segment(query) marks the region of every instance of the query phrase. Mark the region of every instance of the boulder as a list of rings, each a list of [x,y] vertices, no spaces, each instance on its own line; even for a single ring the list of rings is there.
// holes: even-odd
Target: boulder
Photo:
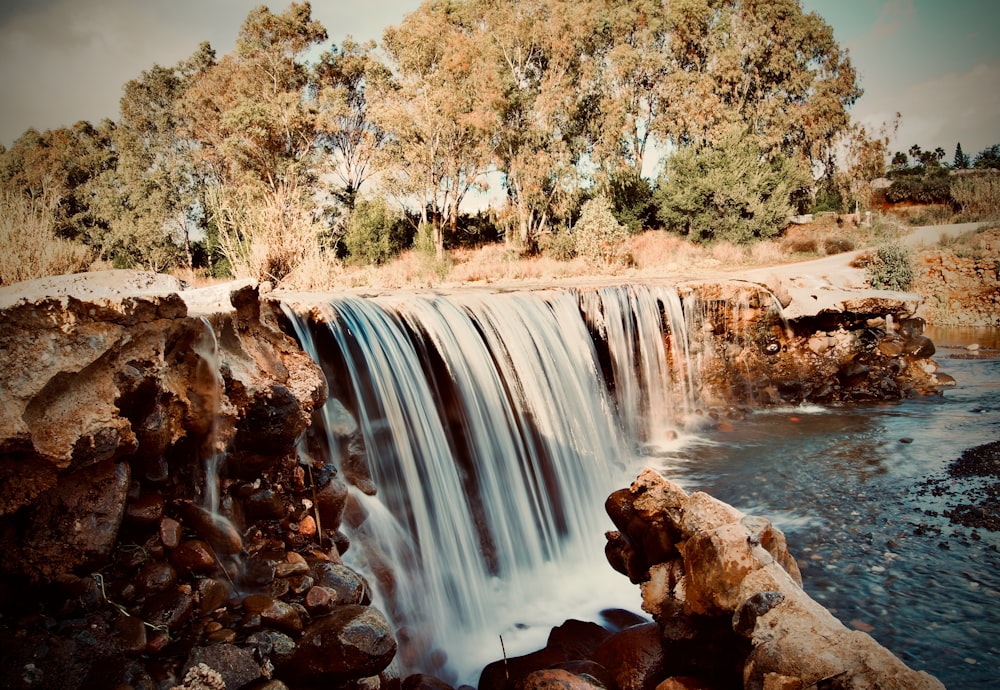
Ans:
[[[314,685],[327,684],[332,685],[377,675],[385,669],[394,658],[397,646],[392,629],[382,613],[374,608],[357,605],[338,606],[329,616],[318,619],[305,629],[290,659],[278,668],[280,677],[288,681]]]

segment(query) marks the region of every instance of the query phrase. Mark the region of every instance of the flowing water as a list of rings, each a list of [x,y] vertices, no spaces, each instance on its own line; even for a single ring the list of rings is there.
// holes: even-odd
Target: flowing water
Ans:
[[[662,454],[650,463],[689,490],[703,490],[749,513],[769,517],[787,534],[789,547],[801,566],[805,590],[846,624],[866,631],[911,666],[934,674],[950,689],[994,688],[1000,663],[1000,533],[953,524],[943,514],[961,501],[927,490],[925,483],[958,491],[978,481],[962,482],[948,476],[945,469],[967,449],[1000,440],[1000,361],[996,359],[967,359],[966,342],[997,346],[997,331],[929,332],[939,348],[935,358],[958,382],[939,396],[878,405],[825,408],[815,406],[758,411],[726,433],[707,433],[678,451]]]
[[[754,413],[725,435],[684,425],[697,407],[697,309],[683,302],[672,288],[622,287],[583,291],[433,296],[338,297],[323,308],[323,325],[314,326],[285,308],[300,341],[325,370],[332,395],[324,411],[329,448],[344,448],[344,436],[360,435],[377,496],[351,489],[365,521],[354,528],[346,558],[376,585],[379,605],[400,629],[403,670],[432,672],[455,682],[475,682],[484,663],[541,647],[550,627],[570,617],[598,620],[599,610],[618,606],[639,611],[639,591],[604,560],[604,532],[612,528],[602,508],[607,494],[630,483],[644,463],[693,489],[704,489],[748,512],[770,517],[788,534],[791,551],[801,559],[807,592],[857,627],[873,626],[873,636],[913,665],[940,675],[948,684],[996,669],[998,625],[987,609],[999,592],[995,535],[952,529],[913,491],[918,479],[942,469],[965,448],[1000,437],[997,362],[956,360],[946,368],[960,383],[942,397],[868,408],[770,410]],[[930,533],[911,534],[925,522]]]

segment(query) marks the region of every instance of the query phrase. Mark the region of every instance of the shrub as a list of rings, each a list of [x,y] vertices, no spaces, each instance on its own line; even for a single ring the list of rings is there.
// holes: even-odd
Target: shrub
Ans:
[[[823,240],[824,251],[828,255],[833,255],[852,251],[856,248],[854,242],[848,238],[836,237],[830,237]]]
[[[987,220],[1000,218],[1000,175],[993,173],[965,174],[956,177],[952,184],[951,193],[954,200],[961,208],[963,219],[972,220]]]
[[[553,232],[549,232],[542,235],[539,239],[539,250],[543,256],[559,261],[570,261],[577,256],[576,242],[576,238],[572,232],[564,229],[560,229]]]
[[[628,229],[617,221],[612,211],[610,202],[606,197],[600,196],[586,202],[582,207],[580,217],[572,231],[575,238],[575,248],[578,255],[595,263],[612,264],[621,263],[624,259],[625,245],[629,237]]]
[[[741,244],[776,236],[794,210],[791,203],[792,195],[811,183],[811,178],[803,165],[795,160],[779,156],[767,159],[752,138],[738,129],[733,129],[714,147],[684,146],[669,158],[658,188],[654,194],[659,208],[659,217],[666,227],[696,241],[724,240]]]
[[[350,262],[357,265],[381,265],[389,261],[405,247],[405,233],[401,216],[392,212],[384,198],[378,197],[370,200],[364,198],[358,202],[350,215],[343,239]]]
[[[885,190],[885,199],[891,203],[909,202],[922,204],[941,203],[947,203],[951,201],[950,181],[947,176],[937,175],[930,175],[921,177],[901,177],[893,180],[892,185]]]
[[[914,272],[912,260],[909,250],[898,243],[892,243],[879,246],[869,260],[866,266],[868,281],[872,288],[878,289],[904,291],[908,289],[914,280]]]

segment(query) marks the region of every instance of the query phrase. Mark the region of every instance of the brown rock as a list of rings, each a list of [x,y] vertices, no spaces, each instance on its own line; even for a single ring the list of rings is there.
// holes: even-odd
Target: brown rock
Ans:
[[[518,685],[518,690],[605,690],[604,686],[591,677],[578,675],[562,669],[547,669],[534,672],[525,677]]]
[[[180,523],[172,518],[165,517],[160,520],[159,529],[160,540],[164,547],[168,549],[174,549],[179,545],[182,534],[182,528]]]
[[[128,503],[126,510],[127,517],[131,520],[142,523],[151,523],[160,520],[163,516],[165,502],[161,494],[146,493],[141,495],[135,500]]]
[[[396,644],[390,624],[377,609],[356,605],[344,605],[336,608],[331,614],[316,621],[306,628],[290,660],[279,667],[278,676],[288,681],[309,684],[334,684],[377,675],[390,664],[396,653]]]
[[[208,574],[215,572],[218,566],[217,562],[208,544],[200,540],[190,540],[180,543],[170,554],[170,560],[179,573],[184,576],[195,573]]]
[[[362,604],[370,600],[368,588],[363,578],[347,566],[333,563],[317,563],[313,569],[314,581],[316,585],[328,588],[336,592],[336,599],[339,604]]]
[[[631,627],[614,634],[599,646],[594,652],[593,659],[607,670],[613,680],[614,686],[619,690],[653,690],[662,678],[665,665],[665,659],[659,627],[656,623],[648,623]]]

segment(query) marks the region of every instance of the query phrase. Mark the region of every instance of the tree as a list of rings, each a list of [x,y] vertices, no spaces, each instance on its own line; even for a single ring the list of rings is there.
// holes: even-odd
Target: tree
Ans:
[[[177,103],[195,77],[214,64],[214,50],[204,42],[191,58],[171,68],[156,65],[125,85],[120,104],[120,117],[111,139],[118,157],[116,168],[102,173],[96,198],[100,213],[109,228],[100,243],[101,254],[121,267],[141,266],[150,270],[163,271],[181,262],[181,255],[188,269],[193,267],[191,240],[193,226],[198,224],[200,178],[194,164],[194,142],[181,136],[182,122]]]
[[[321,168],[319,142],[325,122],[314,91],[309,90],[309,71],[304,63],[306,52],[327,38],[324,27],[312,19],[309,3],[292,3],[284,13],[274,14],[262,6],[250,11],[240,30],[235,51],[196,75],[180,102],[184,134],[196,142],[197,161],[207,189],[205,208],[214,216],[209,220],[219,231],[219,241],[234,269],[259,280],[279,281],[289,274],[307,253],[318,253],[322,209],[318,209],[314,192]]]
[[[862,94],[853,65],[834,39],[832,28],[816,13],[803,14],[798,0],[680,0],[668,4],[669,48],[674,66],[667,87],[671,104],[669,137],[675,145],[713,145],[726,136],[733,124],[739,124],[752,137],[765,155],[779,154],[786,157],[798,157],[812,165],[832,165],[836,139],[851,123],[847,109]]]
[[[655,194],[659,208],[659,217],[667,228],[696,241],[725,240],[743,244],[777,235],[792,213],[791,196],[811,183],[811,178],[799,159],[777,155],[766,157],[753,137],[747,137],[740,128],[732,127],[716,145],[687,146],[680,149],[669,158]]]
[[[973,167],[977,169],[1000,169],[1000,144],[995,144],[984,149],[977,154],[973,162]]]
[[[412,195],[420,201],[421,222],[431,224],[438,259],[444,256],[444,225],[454,234],[457,228],[460,207],[467,193],[478,185],[492,162],[497,124],[492,106],[496,96],[495,85],[478,54],[477,36],[466,5],[452,0],[431,0],[409,15],[403,25],[386,29],[383,43],[395,69],[395,83],[381,85],[374,120],[389,134],[396,159],[392,181],[401,195]]]
[[[968,154],[964,153],[960,142],[957,142],[952,164],[952,168],[957,170],[968,169],[971,164],[971,160]]]
[[[375,58],[375,42],[358,44],[348,37],[340,48],[333,47],[323,55],[314,69],[314,86],[320,109],[320,143],[331,159],[330,168],[342,184],[336,195],[352,210],[355,198],[362,186],[375,172],[375,165],[379,163],[386,137],[386,132],[374,122],[369,111],[367,91],[372,83],[386,83],[391,77],[388,67]]]

